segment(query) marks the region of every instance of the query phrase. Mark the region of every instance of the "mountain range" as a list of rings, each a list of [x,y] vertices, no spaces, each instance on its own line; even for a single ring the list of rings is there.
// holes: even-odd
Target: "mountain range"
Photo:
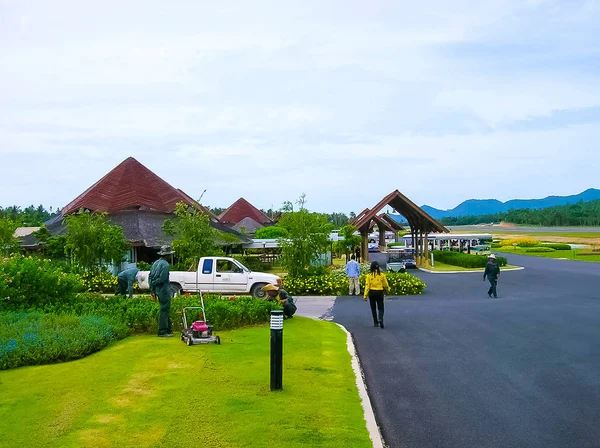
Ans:
[[[579,194],[568,196],[551,196],[541,199],[517,199],[504,202],[494,199],[470,199],[463,202],[453,209],[447,210],[441,210],[424,204],[421,208],[435,219],[441,219],[447,217],[474,216],[503,213],[513,209],[539,209],[575,203],[582,201],[587,202],[600,199],[600,190],[591,188]]]

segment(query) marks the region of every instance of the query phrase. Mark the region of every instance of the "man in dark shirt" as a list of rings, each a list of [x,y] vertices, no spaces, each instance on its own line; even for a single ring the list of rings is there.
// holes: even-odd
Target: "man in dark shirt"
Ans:
[[[288,318],[292,318],[294,313],[296,312],[297,308],[292,297],[288,292],[281,288],[277,286],[272,284],[267,285],[262,288],[267,293],[270,300],[277,298],[279,303],[281,303],[283,307],[284,317]]]
[[[488,258],[488,262],[485,269],[483,277],[483,282],[487,278],[491,285],[488,291],[488,295],[491,299],[491,297],[497,298],[497,283],[499,278],[500,272],[500,268],[497,263],[496,258],[494,254],[490,254]]]
[[[140,279],[138,278],[139,270],[137,267],[134,267],[123,271],[117,275],[117,287],[115,295],[124,295],[128,293],[131,299],[133,295],[133,285],[137,280],[139,284]]]
[[[157,297],[160,305],[158,337],[173,337],[170,315],[171,287],[169,281],[169,276],[170,268],[166,256],[174,253],[169,246],[162,246],[158,254],[161,258],[154,262],[149,273],[149,283],[150,291],[153,297]]]

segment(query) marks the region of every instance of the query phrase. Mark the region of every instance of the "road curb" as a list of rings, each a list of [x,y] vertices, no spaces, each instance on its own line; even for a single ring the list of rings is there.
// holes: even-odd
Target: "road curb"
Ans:
[[[471,274],[476,273],[481,274],[485,271],[482,270],[472,271],[436,271],[430,270],[423,268],[417,268],[421,271],[433,274]],[[501,272],[507,272],[524,270],[526,268],[522,267],[516,267],[518,268],[502,269]]]
[[[364,416],[373,448],[384,448],[383,440],[378,426],[376,420],[370,399],[368,394],[367,389],[359,359],[357,355],[356,350],[351,333],[342,325],[338,323],[335,323],[347,334],[347,343],[348,351],[351,357],[351,363],[356,379],[356,383],[364,412]]]

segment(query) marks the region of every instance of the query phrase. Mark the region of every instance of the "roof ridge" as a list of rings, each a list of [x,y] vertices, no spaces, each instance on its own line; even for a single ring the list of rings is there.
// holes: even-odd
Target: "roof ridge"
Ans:
[[[114,212],[131,208],[144,208],[166,212],[172,212],[177,202],[183,202],[191,206],[195,205],[192,201],[178,190],[133,157],[128,157],[72,201],[62,210],[62,214],[68,214],[82,207],[95,211]]]

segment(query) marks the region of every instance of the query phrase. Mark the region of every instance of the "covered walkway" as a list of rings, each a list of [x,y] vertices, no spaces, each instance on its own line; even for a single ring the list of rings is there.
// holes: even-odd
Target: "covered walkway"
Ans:
[[[380,246],[385,246],[385,230],[397,231],[400,226],[396,223],[394,227],[390,222],[394,220],[386,215],[379,215],[380,211],[387,206],[391,207],[409,221],[411,241],[416,242],[413,245],[415,261],[419,264],[423,264],[428,258],[429,247],[427,243],[429,234],[434,232],[441,233],[449,233],[449,230],[411,201],[405,196],[397,190],[395,190],[383,198],[380,202],[370,209],[365,209],[350,222],[355,226],[361,234],[362,240],[361,254],[368,254],[368,235],[370,230],[376,225],[380,233]]]

